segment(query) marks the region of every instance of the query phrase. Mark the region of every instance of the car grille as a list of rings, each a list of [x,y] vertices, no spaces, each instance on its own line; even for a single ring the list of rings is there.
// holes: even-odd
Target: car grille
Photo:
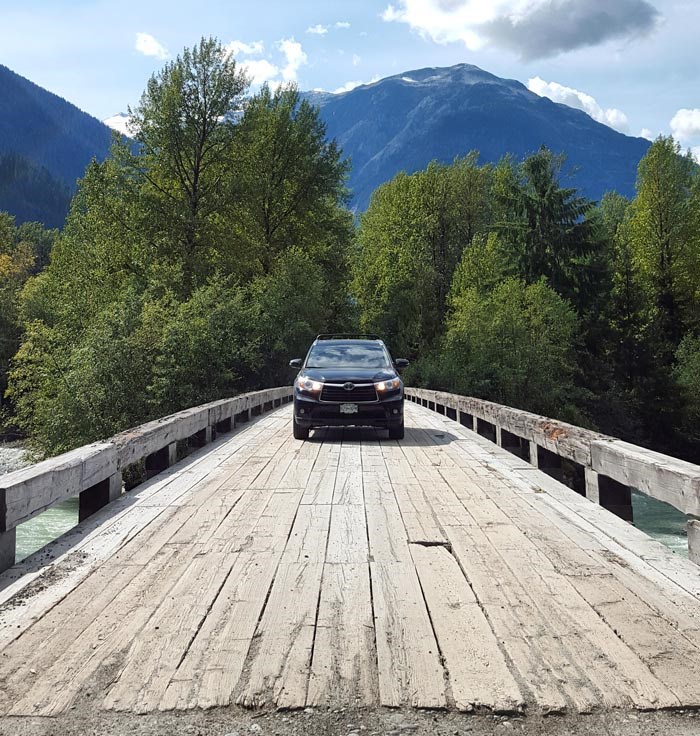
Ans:
[[[348,402],[352,403],[365,402],[373,402],[377,400],[377,396],[374,384],[364,385],[356,385],[354,389],[350,390],[346,390],[342,385],[331,385],[325,384],[321,394],[321,401],[334,402]]]

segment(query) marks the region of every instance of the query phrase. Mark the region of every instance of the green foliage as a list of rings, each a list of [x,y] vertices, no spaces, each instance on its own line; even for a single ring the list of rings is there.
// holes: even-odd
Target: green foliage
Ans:
[[[474,286],[456,288],[452,296],[452,311],[448,319],[442,356],[446,378],[458,393],[488,398],[497,402],[555,416],[568,413],[574,394],[572,377],[573,353],[573,339],[576,327],[576,315],[569,304],[542,280],[529,285],[518,279],[506,278],[489,290],[483,291]]]
[[[697,168],[690,155],[682,156],[680,146],[671,138],[659,137],[652,145],[639,166],[637,187],[638,191],[632,210],[629,227],[634,262],[639,274],[640,285],[656,309],[659,327],[669,342],[669,352],[677,345],[686,330],[698,325],[698,285],[700,281],[700,251],[697,246],[700,238],[696,213],[698,184]]]
[[[700,433],[691,428],[697,417],[697,339],[686,336],[700,333],[700,179],[698,169],[671,139],[659,138],[639,166],[638,196],[631,202],[612,191],[597,206],[561,184],[565,159],[543,149],[519,163],[507,156],[497,166],[478,168],[475,156],[451,166],[434,166],[410,176],[402,174],[377,190],[358,230],[359,251],[353,281],[363,327],[385,334],[396,354],[407,354],[415,360],[406,375],[408,382],[474,395],[599,427],[608,433],[697,459]],[[470,187],[457,186],[457,167],[469,175]]]
[[[361,220],[358,234],[359,252],[354,269],[354,287],[361,313],[361,328],[389,336],[394,353],[412,356],[424,353],[439,339],[446,310],[446,299],[454,271],[465,247],[477,233],[485,232],[489,215],[491,167],[477,167],[477,155],[471,154],[449,166],[433,163],[424,171],[408,176],[401,173],[391,182],[378,188]]]
[[[20,293],[24,285],[30,277],[44,266],[56,235],[56,231],[47,231],[38,223],[25,223],[16,227],[14,218],[5,213],[0,213],[0,406],[7,386],[7,376],[10,360],[19,347],[21,332],[20,303]]]
[[[689,333],[682,340],[676,352],[675,376],[682,391],[685,399],[684,410],[684,417],[687,429],[691,432],[695,441],[700,441],[700,431],[697,426],[700,421],[700,336]]]
[[[184,52],[151,78],[137,108],[130,111],[140,149],[137,155],[130,157],[124,147],[121,152],[122,170],[138,182],[144,217],[131,222],[146,234],[159,259],[166,261],[178,279],[175,283],[184,294],[205,281],[209,273],[214,251],[231,246],[220,216],[227,206],[228,193],[225,180],[235,175],[234,143],[236,128],[232,115],[241,108],[248,85],[248,79],[217,40],[208,38]]]
[[[315,333],[352,326],[353,306],[348,293],[348,260],[353,238],[352,217],[344,207],[346,166],[334,143],[328,143],[316,110],[300,100],[295,88],[265,89],[246,101],[247,79],[217,41],[204,39],[151,78],[134,116],[140,145],[135,153],[116,140],[110,160],[88,166],[73,202],[64,230],[53,247],[49,268],[26,284],[19,304],[26,335],[13,363],[9,390],[18,422],[41,452],[56,453],[189,406],[291,379],[287,366],[290,354],[301,354]]]
[[[560,187],[560,181],[565,158],[543,148],[517,166],[507,159],[500,164],[496,192],[502,219],[496,226],[520,277],[530,284],[544,276],[552,288],[567,298],[581,310],[594,282],[592,257],[596,248],[588,216],[592,211],[593,203],[577,195],[576,190]]]

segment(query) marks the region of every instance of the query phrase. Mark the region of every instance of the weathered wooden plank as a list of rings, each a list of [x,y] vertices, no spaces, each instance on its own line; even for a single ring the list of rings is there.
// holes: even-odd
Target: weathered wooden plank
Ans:
[[[298,708],[305,706],[323,564],[315,562],[289,562],[280,564],[265,610],[255,635],[254,644],[249,654],[249,661],[246,665],[247,676],[237,692],[237,702],[247,707],[260,707],[266,705],[275,705],[279,707]]]
[[[116,600],[85,628],[71,631],[72,639],[64,650],[51,649],[53,661],[46,670],[35,670],[36,675],[31,676],[29,688],[25,677],[19,697],[12,697],[13,704],[9,712],[13,715],[55,715],[63,712],[103,663],[114,663],[115,655],[129,645],[154,612],[164,597],[172,588],[174,579],[178,579],[191,563],[190,556],[183,551],[170,548],[162,551],[157,557],[154,564],[142,570],[132,583],[121,589]],[[20,639],[14,644],[18,647],[24,647]]]
[[[364,563],[368,562],[369,550],[365,512],[364,506],[359,505],[333,505],[330,523],[330,530],[327,549],[324,557],[329,564]]]
[[[360,708],[378,704],[378,683],[377,660],[371,599],[369,568],[367,562],[363,564],[326,564],[324,568],[321,595],[307,699],[307,706],[319,706],[340,705]],[[358,507],[338,507],[351,514]]]
[[[618,440],[595,441],[592,446],[592,469],[625,485],[633,487],[652,497],[670,504],[687,514],[700,515],[700,467],[691,463],[680,460]]]
[[[348,470],[343,467],[339,467],[336,476],[333,497],[333,505],[345,505],[349,504],[362,505],[364,501],[363,490],[363,479],[361,471],[359,467],[355,470]]]
[[[304,489],[302,504],[332,504],[333,496],[340,453],[340,445],[332,442],[322,442],[315,460],[310,474]]]
[[[98,443],[80,448],[56,457],[0,477],[0,532],[11,529],[39,514],[56,504],[89,488],[117,473],[117,456],[116,449],[111,443]]]
[[[222,553],[210,552],[206,555],[195,557],[179,579],[175,581],[170,594],[162,602],[139,637],[135,639],[128,652],[125,666],[121,671],[117,681],[107,694],[104,701],[104,707],[111,710],[126,710],[143,713],[157,709],[171,679],[207,615],[232,567],[233,558]]]
[[[581,464],[590,466],[591,450],[591,443],[606,436],[556,420],[483,400],[430,390],[409,388],[407,393],[422,397],[489,422],[522,438],[533,441],[551,451]]]
[[[437,521],[431,504],[428,500],[428,495],[422,486],[394,484],[393,487],[403,522],[407,532],[409,542],[428,542],[434,544],[442,544],[447,542],[447,538]]]
[[[486,708],[498,712],[509,712],[520,710],[524,705],[524,698],[509,668],[486,617],[453,556],[443,547],[411,545],[411,552],[445,664],[456,706],[460,710],[468,711],[477,708]]]
[[[379,697],[380,705],[392,707],[409,706],[425,708],[440,708],[446,706],[444,671],[440,662],[439,651],[413,563],[409,562],[371,562],[370,567],[372,584],[378,665]]]
[[[411,562],[410,554],[408,546],[408,537],[396,499],[386,496],[381,504],[366,504],[366,513],[371,559],[380,562]]]
[[[203,708],[229,705],[235,688],[240,679],[246,658],[278,564],[279,556],[268,556],[246,552],[238,554],[229,575],[202,626],[176,671],[172,676],[159,706],[160,710]]]
[[[302,563],[308,561],[321,563],[325,560],[327,542],[331,520],[331,505],[300,505],[292,528],[284,548],[285,561]]]

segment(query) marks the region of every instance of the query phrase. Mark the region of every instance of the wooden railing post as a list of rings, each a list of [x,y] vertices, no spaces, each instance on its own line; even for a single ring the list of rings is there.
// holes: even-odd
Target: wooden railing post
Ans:
[[[700,564],[700,521],[694,519],[687,522],[687,529],[688,547],[689,559],[696,564]]]
[[[598,473],[590,468],[586,467],[584,468],[585,482],[585,496],[593,502],[599,504],[600,502],[599,479]]]
[[[0,572],[1,572],[13,566],[15,562],[16,548],[16,527],[9,530],[0,532]]]
[[[538,444],[530,439],[529,444],[529,460],[530,464],[537,468],[539,467],[538,450]]]

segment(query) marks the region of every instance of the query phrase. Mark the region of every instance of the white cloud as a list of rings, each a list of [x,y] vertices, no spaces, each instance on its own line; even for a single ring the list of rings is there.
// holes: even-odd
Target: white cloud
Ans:
[[[693,155],[697,163],[700,164],[700,146],[696,146],[691,148],[691,152]]]
[[[119,113],[104,120],[103,123],[112,129],[126,136],[133,136],[135,132],[130,125],[130,119],[128,115],[124,113]]]
[[[297,76],[299,68],[308,63],[308,58],[301,45],[293,38],[279,40],[275,45],[275,49],[283,56],[281,60],[270,60],[274,57],[256,59],[246,58],[239,59],[238,63],[243,67],[252,81],[252,85],[261,85],[267,83],[274,89],[284,82],[293,82],[297,80]],[[255,56],[264,53],[265,49],[262,41],[247,43],[240,41],[232,41],[226,47],[227,52],[234,55],[239,54],[243,56]]]
[[[259,85],[272,80],[279,75],[280,69],[269,61],[265,59],[248,59],[240,62],[240,65],[244,68],[254,85]]]
[[[629,127],[627,116],[621,110],[614,108],[602,108],[593,97],[581,91],[552,82],[547,82],[538,76],[528,80],[527,87],[533,92],[541,96],[547,97],[552,100],[584,111],[597,121],[621,132],[627,132]]]
[[[310,27],[306,29],[306,33],[309,34],[319,35],[323,35],[327,34],[328,30],[328,26],[326,26],[319,24]]]
[[[351,27],[351,23],[344,21],[339,21],[334,24],[335,29],[347,29]]]
[[[361,58],[358,54],[353,54],[352,58],[352,62],[353,66],[358,66],[361,62]]]
[[[137,33],[136,38],[135,49],[146,56],[154,57],[163,60],[167,59],[171,56],[166,48],[155,39],[152,35],[145,33]]]
[[[690,109],[684,108],[678,110],[670,122],[670,127],[673,135],[679,142],[689,142],[700,137],[700,109]]]
[[[440,44],[461,41],[471,50],[476,50],[485,43],[475,28],[497,17],[509,5],[515,3],[496,0],[487,3],[482,0],[473,0],[446,2],[438,0],[399,0],[397,5],[389,4],[380,17],[387,22],[404,22],[418,32]]]
[[[235,57],[241,54],[244,55],[261,55],[264,51],[264,45],[262,41],[256,41],[248,43],[238,40],[234,40],[225,46],[226,53]]]
[[[638,136],[646,139],[650,141],[654,141],[654,136],[652,131],[650,129],[646,128],[642,128]]]
[[[376,75],[371,78],[370,82],[362,81],[349,81],[334,90],[333,89],[333,94],[339,94],[350,91],[360,86],[373,83],[379,80],[379,76]]]
[[[385,22],[403,22],[423,36],[441,44],[462,42],[471,50],[477,50],[488,43],[514,51],[524,58],[542,58],[578,48],[597,45],[611,39],[626,39],[646,35],[657,27],[662,17],[648,0],[488,0],[394,0],[394,4],[389,4],[380,16]]]
[[[286,63],[281,72],[284,81],[296,81],[299,68],[308,63],[308,58],[300,43],[296,42],[294,38],[282,39],[278,44],[279,48],[285,56]]]
[[[355,81],[349,81],[332,91],[334,94],[338,94],[350,91],[364,84],[364,82],[360,80]]]

